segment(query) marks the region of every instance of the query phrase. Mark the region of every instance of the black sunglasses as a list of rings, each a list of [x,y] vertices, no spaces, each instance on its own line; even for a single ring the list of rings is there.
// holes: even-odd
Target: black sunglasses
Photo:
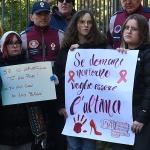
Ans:
[[[64,0],[67,2],[65,3],[69,3],[73,0]],[[61,3],[63,3],[65,1],[63,0],[57,0]]]

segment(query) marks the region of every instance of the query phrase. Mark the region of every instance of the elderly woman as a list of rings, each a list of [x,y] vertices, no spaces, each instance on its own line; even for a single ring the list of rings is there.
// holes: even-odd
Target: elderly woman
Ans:
[[[29,121],[27,108],[26,104],[10,105],[6,106],[2,106],[2,100],[1,98],[0,105],[0,150],[4,149],[5,150],[31,150],[31,145],[34,138],[31,129]],[[25,53],[22,49],[22,42],[19,34],[13,31],[8,31],[2,36],[1,41],[1,52],[0,66],[8,66],[29,63],[30,61],[26,59],[26,57]],[[2,87],[2,83],[0,86]]]

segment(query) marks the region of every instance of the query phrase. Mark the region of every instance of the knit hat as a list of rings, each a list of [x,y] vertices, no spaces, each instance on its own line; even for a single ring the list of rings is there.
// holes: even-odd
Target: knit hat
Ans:
[[[3,54],[3,47],[6,39],[9,34],[13,33],[19,36],[21,41],[22,41],[20,36],[17,32],[13,31],[7,31],[9,32],[5,32],[2,37],[1,40],[1,51]]]

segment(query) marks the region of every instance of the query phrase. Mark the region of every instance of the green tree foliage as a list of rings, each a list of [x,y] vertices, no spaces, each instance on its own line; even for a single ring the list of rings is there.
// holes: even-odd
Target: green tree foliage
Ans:
[[[28,19],[32,4],[37,0],[2,0],[2,2],[0,2],[0,11],[2,12],[0,15],[1,21],[2,19],[1,23],[3,27],[4,32],[10,30],[14,30],[18,32],[19,32],[26,28],[27,27]],[[76,9],[79,10],[84,9],[88,9],[92,11],[94,15],[97,22],[98,26],[100,29],[101,30],[106,30],[106,24],[107,26],[106,18],[108,18],[107,15],[107,11],[105,5],[107,5],[107,1],[105,0],[76,0]]]
[[[1,24],[3,28],[3,32],[10,30],[13,30],[19,32],[26,28],[28,20],[29,15],[28,17],[28,15],[30,10],[30,5],[32,5],[34,1],[35,0],[30,0],[30,3],[25,0],[4,0],[4,1],[2,0],[2,2],[0,2],[0,11],[3,13],[0,13],[1,23]]]
[[[5,32],[9,30],[13,30],[19,32],[20,32],[26,28],[28,23],[29,18],[29,14],[31,10],[31,7],[35,1],[41,1],[39,0],[0,0],[0,22],[2,26],[3,30],[3,32]],[[75,0],[76,6],[75,4],[75,9],[78,10],[84,9],[88,9],[92,11],[95,17],[99,29],[105,33],[107,30],[108,23],[111,15],[117,10],[115,9],[120,9],[118,0]],[[143,0],[143,2],[150,4],[150,0]],[[57,2],[57,0],[55,0],[55,5]],[[50,6],[53,7],[54,3]]]

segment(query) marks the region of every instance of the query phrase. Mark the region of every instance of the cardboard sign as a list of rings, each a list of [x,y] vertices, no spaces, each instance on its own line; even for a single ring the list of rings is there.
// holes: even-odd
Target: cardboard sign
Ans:
[[[51,62],[39,62],[37,63],[33,63],[18,65],[9,66],[5,67],[1,67],[0,71],[2,82],[2,92],[1,90],[2,97],[2,101],[3,105],[7,105],[24,103],[40,101],[55,99],[56,99],[56,95],[54,81],[49,80],[51,75],[52,77],[52,73]]]

